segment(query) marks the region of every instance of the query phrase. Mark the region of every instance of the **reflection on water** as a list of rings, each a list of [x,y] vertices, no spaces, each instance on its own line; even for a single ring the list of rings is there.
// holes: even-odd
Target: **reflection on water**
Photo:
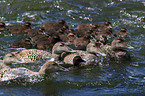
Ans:
[[[0,82],[0,95],[5,95],[9,96],[13,95],[18,96],[22,95],[43,96],[41,95],[48,96],[52,95],[55,96],[63,95],[66,96],[75,96],[73,95],[82,96],[96,96],[96,93],[98,96],[103,95],[125,95],[125,96],[129,95],[138,96],[136,95],[142,96],[145,94],[144,89],[145,91],[145,80],[144,69],[145,71],[144,49],[145,45],[144,44],[145,40],[144,36],[145,26],[145,22],[141,22],[141,18],[145,16],[145,12],[144,10],[145,4],[145,0],[0,0],[0,21],[5,22],[8,27],[16,24],[20,24],[29,20],[32,24],[32,28],[38,28],[43,23],[49,21],[57,21],[64,18],[70,27],[76,29],[78,24],[83,23],[90,23],[92,22],[100,24],[106,21],[111,21],[113,28],[113,32],[117,32],[120,28],[125,27],[130,34],[130,38],[126,41],[136,48],[128,51],[131,53],[132,61],[124,64],[116,62],[110,61],[106,59],[101,63],[101,67],[96,66],[88,66],[84,68],[79,69],[68,72],[60,72],[52,73],[48,76],[44,76],[44,78],[37,79],[33,78],[31,82],[27,82],[27,79],[23,80],[15,80],[4,82]],[[24,38],[24,36],[19,34],[11,34],[7,32],[0,32],[0,59],[2,59],[7,53],[19,50],[19,49],[10,47],[10,44],[15,41]],[[28,68],[32,68],[28,65],[22,65],[20,66],[27,66]]]

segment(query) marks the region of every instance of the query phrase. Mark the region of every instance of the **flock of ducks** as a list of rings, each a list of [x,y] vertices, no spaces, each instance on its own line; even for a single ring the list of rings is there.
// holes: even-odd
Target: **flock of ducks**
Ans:
[[[84,24],[86,23],[79,24],[76,30],[72,29],[71,30],[65,20],[60,20],[57,22],[53,21],[51,22],[47,22],[42,24],[39,29],[32,29],[31,26],[32,26],[30,22],[26,22],[22,25],[15,25],[8,28],[7,27],[4,22],[0,22],[0,31],[4,31],[6,30],[11,33],[20,34],[24,34],[25,38],[20,41],[15,41],[9,46],[13,47],[22,48],[22,47],[27,49],[19,51],[9,53],[4,56],[3,60],[0,61],[0,81],[4,81],[18,78],[19,77],[24,77],[25,74],[29,75],[29,74],[33,75],[48,74],[52,72],[61,71],[69,71],[70,69],[77,68],[88,65],[93,64],[95,64],[99,62],[101,56],[104,56],[110,58],[110,60],[114,60],[121,61],[131,60],[131,58],[129,52],[124,49],[130,48],[134,48],[129,45],[125,41],[127,36],[129,35],[126,28],[121,28],[118,33],[117,31],[115,34],[112,30],[111,22],[106,21],[104,24],[94,24],[96,23]],[[34,72],[24,67],[15,68],[11,68],[12,63],[28,63],[36,61],[42,59],[46,59],[46,63],[42,66],[38,72]],[[44,49],[51,49],[52,51],[50,52],[46,50],[42,50]]]

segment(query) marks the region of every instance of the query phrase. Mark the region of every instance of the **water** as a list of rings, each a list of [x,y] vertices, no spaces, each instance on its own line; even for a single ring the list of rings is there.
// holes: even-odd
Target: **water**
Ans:
[[[145,47],[145,40],[144,36],[145,26],[145,22],[140,21],[141,17],[145,16],[145,0],[0,0],[0,21],[4,21],[8,27],[10,26],[28,21],[30,21],[34,29],[39,27],[43,23],[49,21],[57,21],[63,18],[70,26],[70,28],[76,29],[78,24],[83,23],[89,23],[93,22],[99,24],[104,23],[104,21],[110,21],[113,27],[113,31],[116,32],[122,27],[126,27],[130,34],[129,40],[126,41],[134,47],[134,49],[128,50],[131,55],[132,60],[131,62],[121,63],[110,61],[106,59],[101,63],[103,65],[99,69],[97,65],[92,66],[88,66],[84,68],[79,69],[68,72],[59,72],[53,73],[43,78],[37,79],[32,78],[31,82],[25,82],[28,80],[20,80],[4,82],[0,82],[0,96],[26,96],[24,95],[31,96],[117,96],[145,96],[145,73],[144,75],[145,69],[145,55],[144,51]],[[4,56],[6,54],[13,51],[20,50],[20,49],[10,47],[11,43],[24,37],[22,34],[11,34],[7,32],[0,32],[0,58],[1,60]]]

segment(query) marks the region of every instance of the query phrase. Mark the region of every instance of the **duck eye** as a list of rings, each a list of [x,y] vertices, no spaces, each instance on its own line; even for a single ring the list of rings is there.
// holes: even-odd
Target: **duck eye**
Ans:
[[[120,43],[121,43],[121,41],[117,42]]]
[[[70,37],[74,37],[74,35],[70,35]]]
[[[12,57],[16,55],[12,54],[8,57]]]
[[[92,46],[95,47],[97,46]]]
[[[13,57],[11,54],[9,57]]]
[[[17,51],[16,54],[18,54],[22,51]],[[14,54],[13,53],[13,55],[14,55]]]
[[[65,46],[63,45],[65,44],[60,44],[61,47]]]
[[[54,63],[55,64],[51,64],[55,66],[58,64]]]
[[[94,44],[92,47],[96,47]]]

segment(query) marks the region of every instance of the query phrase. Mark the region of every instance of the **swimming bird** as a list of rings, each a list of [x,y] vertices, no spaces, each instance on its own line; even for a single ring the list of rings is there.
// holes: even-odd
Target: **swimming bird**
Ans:
[[[119,32],[114,33],[114,36],[117,37],[125,37],[129,34],[128,33],[126,28],[121,28]]]
[[[72,42],[77,38],[75,34],[71,32],[69,33],[68,34],[65,42]]]
[[[75,33],[78,37],[82,37],[86,35],[87,34],[91,35],[94,31],[94,34],[97,30],[98,32],[98,25],[93,23],[88,24],[84,23],[78,25],[78,29],[79,30],[75,31]]]
[[[30,30],[27,34],[28,36],[33,37],[37,35],[40,35],[45,34],[45,29],[41,27],[42,28],[40,28],[36,30]]]
[[[53,46],[52,51],[52,59],[53,57],[56,61],[60,60],[61,53],[66,52],[70,52],[74,50],[69,47],[63,42],[58,42]]]
[[[50,60],[51,56],[51,53],[43,50],[31,49],[26,50],[28,49],[24,50],[23,50],[9,53],[4,56],[3,60],[4,64],[9,65],[11,65],[13,63],[25,63],[32,62],[36,60],[44,59],[48,59],[49,58]]]
[[[9,32],[14,33],[26,33],[31,30],[31,23],[30,22],[26,22],[22,25],[15,25],[9,28]]]
[[[43,75],[46,74],[46,75],[53,72],[61,71],[65,71],[68,70],[63,67],[59,65],[53,61],[48,61],[44,64],[43,65],[38,72],[35,72],[28,69],[24,67],[12,68],[10,68],[10,67],[3,64],[3,69],[0,70],[0,81],[6,81],[16,79],[24,79],[24,78],[26,79],[30,77],[35,75],[35,76],[39,75]]]
[[[80,54],[74,53],[72,54],[65,52],[61,54],[61,57],[63,64],[60,65],[62,66],[69,69],[72,68],[77,68],[81,67],[85,65],[85,61],[81,58],[82,57],[78,55]],[[68,56],[68,54],[69,54],[69,55]]]
[[[72,45],[76,47],[74,48],[77,50],[86,50],[86,46],[90,43],[91,36],[87,34],[83,37],[77,38],[73,40]]]
[[[47,38],[48,37],[44,37],[36,41],[36,42],[33,46],[37,48],[38,49],[48,49],[53,47],[55,43],[60,42],[62,41],[58,35],[53,35],[55,36],[50,36]]]
[[[107,56],[111,57],[110,58],[123,61],[124,60],[131,60],[130,55],[128,52],[129,51],[123,50],[129,48],[134,48],[129,45],[127,45],[127,44],[124,40],[119,38],[120,39],[114,39],[111,44],[112,45],[109,45],[107,44],[101,47],[102,53],[103,51],[106,55],[107,53]]]
[[[6,65],[9,65],[13,63],[27,63],[32,62],[38,60],[45,59],[49,59],[54,58],[55,60],[59,60],[59,57],[62,52],[65,52],[72,51],[72,49],[68,47],[62,42],[59,42],[55,44],[52,49],[52,54],[49,52],[43,50],[33,49],[23,50],[9,53],[4,56],[3,61]]]
[[[33,43],[31,39],[32,38],[26,37],[24,40],[18,41],[13,42],[10,46],[13,47],[28,48],[32,48],[33,47]]]
[[[90,42],[87,46],[86,51],[80,50],[74,50],[73,49],[74,53],[71,53],[65,56],[64,55],[60,55],[64,58],[63,62],[67,63],[65,64],[70,64],[68,63],[73,64],[72,62],[74,57],[76,56],[80,56],[81,57],[83,61],[85,61],[85,63],[83,65],[83,66],[96,63],[99,61],[99,57],[98,54],[102,54],[100,55],[105,56],[107,55],[102,52],[101,51],[99,47],[100,47],[100,44],[95,42]]]
[[[58,30],[62,28],[64,27],[62,26],[68,26],[65,21],[66,20],[60,20],[57,22],[53,21],[44,23],[40,26],[43,27],[45,30],[51,32],[49,31],[53,31],[53,32]]]
[[[108,29],[112,29],[111,22],[107,21],[105,21],[104,24],[97,24],[98,26],[98,30],[101,31]]]

